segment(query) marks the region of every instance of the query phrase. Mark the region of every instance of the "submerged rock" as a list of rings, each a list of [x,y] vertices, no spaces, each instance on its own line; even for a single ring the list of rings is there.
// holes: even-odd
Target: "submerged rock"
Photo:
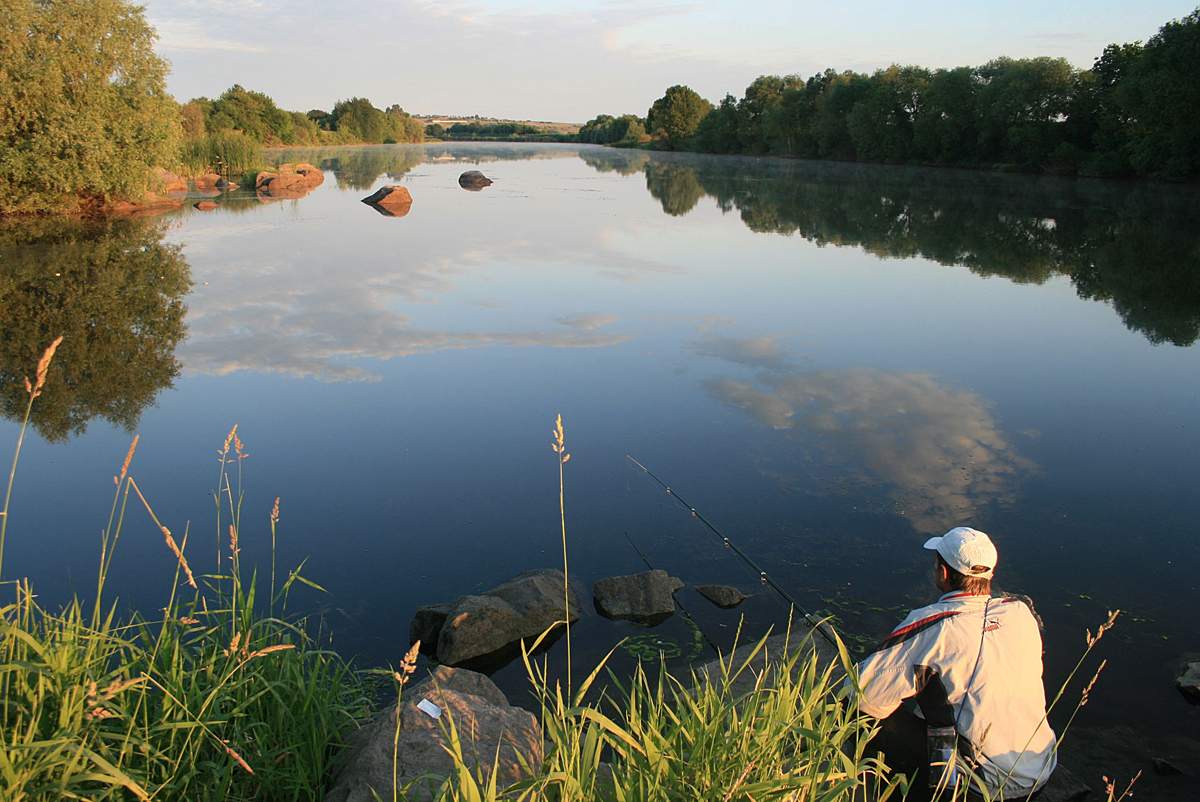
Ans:
[[[446,607],[445,616],[437,632],[436,655],[438,660],[448,665],[457,665],[498,652],[523,639],[535,638],[564,617],[564,579],[561,571],[550,569],[525,573],[482,594],[464,596]],[[410,637],[419,629],[426,634],[432,633],[435,620],[443,605],[422,607],[410,626]],[[580,603],[573,589],[569,594],[567,615],[571,622],[580,617]]]
[[[472,775],[479,769],[485,778],[491,775],[493,760],[498,759],[498,784],[501,788],[523,778],[522,761],[534,768],[542,761],[542,744],[536,717],[528,711],[510,705],[502,691],[485,675],[441,665],[427,678],[405,689],[399,714],[401,727],[396,755],[398,785],[419,780],[406,797],[410,800],[430,800],[439,783],[454,770],[454,760],[445,750],[449,745],[442,732],[444,723],[416,707],[423,700],[430,701],[452,718],[462,744],[462,754]],[[391,705],[350,737],[344,764],[324,802],[368,802],[391,798],[396,707]]]
[[[202,200],[193,204],[194,208],[201,211],[208,211],[217,209],[219,205],[215,202],[210,200]]]
[[[1176,686],[1188,701],[1194,704],[1200,704],[1200,661],[1192,661],[1184,664],[1183,669],[1176,681]]]
[[[403,217],[410,211],[413,200],[411,195],[407,188],[397,185],[390,185],[381,188],[371,195],[362,199],[362,202],[371,206],[385,216]]]
[[[748,597],[734,586],[706,584],[695,586],[695,590],[715,605],[725,609],[735,607],[743,602]]]
[[[483,173],[477,170],[470,170],[462,173],[459,178],[460,187],[472,191],[478,191],[494,183],[491,179],[487,178]]]
[[[593,592],[596,609],[607,618],[631,620],[644,623],[653,623],[669,616],[675,612],[674,592],[684,586],[683,582],[661,570],[657,569],[636,574],[606,578],[594,583]]]
[[[182,207],[182,202],[176,199],[163,196],[149,191],[136,200],[118,200],[112,201],[100,207],[98,211],[104,214],[131,217],[155,216]]]

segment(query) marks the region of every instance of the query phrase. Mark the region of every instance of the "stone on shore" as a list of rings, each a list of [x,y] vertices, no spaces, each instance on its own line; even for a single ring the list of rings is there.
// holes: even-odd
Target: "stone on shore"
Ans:
[[[459,183],[461,187],[470,191],[478,191],[494,183],[491,179],[487,178],[483,173],[477,170],[471,170],[462,173],[459,178]]]
[[[440,783],[455,769],[453,759],[444,749],[450,745],[441,732],[448,716],[452,718],[461,742],[463,756],[473,775],[477,769],[490,776],[494,757],[499,753],[497,786],[504,787],[523,778],[522,761],[535,768],[542,761],[542,744],[536,717],[528,711],[510,705],[504,694],[485,675],[441,665],[427,678],[404,689],[400,718],[399,744],[396,754],[398,786],[416,781],[406,798],[414,802],[432,800]],[[371,802],[374,798],[391,799],[396,710],[394,705],[379,714],[350,737],[344,764],[324,802]],[[425,698],[443,710],[442,719],[438,721],[416,707]]]
[[[1183,669],[1176,681],[1176,686],[1187,700],[1194,704],[1200,704],[1200,661],[1192,661],[1184,664]]]
[[[597,581],[593,587],[593,594],[597,610],[607,618],[629,620],[644,623],[657,623],[675,612],[674,592],[684,586],[683,582],[659,569],[636,574],[611,577]]]
[[[390,185],[381,188],[371,195],[362,199],[362,202],[371,206],[385,216],[402,217],[408,214],[411,208],[413,200],[411,195],[407,188],[397,185]]]
[[[276,171],[263,171],[258,173],[255,180],[256,193],[275,198],[301,198],[324,181],[324,174],[320,169],[308,163],[289,164],[291,163],[280,164]]]
[[[725,609],[735,607],[743,602],[748,597],[734,586],[706,584],[695,586],[695,590],[716,606]]]
[[[1059,764],[1041,791],[1037,798],[1041,802],[1077,802],[1088,796],[1092,789],[1070,770]]]
[[[188,190],[188,186],[187,181],[176,174],[161,167],[156,167],[152,172],[153,180],[158,184],[160,192],[167,195],[180,194],[185,194]]]
[[[464,596],[450,605],[438,634],[436,650],[437,660],[448,665],[460,665],[470,660],[495,653],[523,639],[533,639],[564,618],[564,579],[561,571],[552,569],[524,573],[482,594]],[[569,595],[567,612],[571,622],[580,618],[580,603],[573,589]]]

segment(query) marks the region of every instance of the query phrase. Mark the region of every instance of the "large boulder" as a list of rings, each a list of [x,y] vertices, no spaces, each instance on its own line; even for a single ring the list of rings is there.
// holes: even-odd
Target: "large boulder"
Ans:
[[[454,770],[454,760],[445,750],[450,745],[442,731],[452,718],[460,739],[463,757],[473,774],[478,768],[488,777],[498,750],[498,785],[502,788],[523,778],[522,761],[534,768],[542,761],[542,744],[536,717],[528,711],[510,705],[504,694],[485,675],[441,665],[427,678],[405,689],[401,700],[399,744],[395,751],[397,783],[401,788],[415,781],[406,798],[414,802],[431,799],[442,780]],[[350,737],[341,770],[324,802],[372,802],[374,798],[391,799],[396,708],[393,704]],[[443,710],[440,720],[433,718],[416,706],[425,698]]]
[[[1185,663],[1180,674],[1176,680],[1176,686],[1188,701],[1194,704],[1200,704],[1200,660]]]
[[[695,585],[695,590],[716,606],[725,609],[735,607],[743,602],[748,597],[735,587],[726,585],[710,584]]]
[[[492,184],[492,180],[488,178],[481,172],[477,170],[471,170],[462,173],[459,178],[459,183],[461,187],[470,191],[478,191]]]
[[[413,200],[411,195],[407,188],[397,185],[390,185],[381,188],[371,195],[362,199],[362,202],[371,206],[385,216],[400,217],[407,215],[411,208]]]
[[[447,618],[452,606],[448,604],[438,603],[424,606],[417,609],[410,624],[409,643],[421,642],[421,652],[430,655],[436,654],[439,633]]]
[[[188,190],[188,185],[187,181],[176,174],[161,167],[156,167],[152,172],[153,181],[157,186],[160,192],[166,195],[186,194]]]
[[[675,612],[674,592],[684,586],[683,582],[661,570],[656,569],[636,574],[611,577],[597,581],[593,587],[593,594],[597,610],[606,617],[648,623],[659,622]]]
[[[219,173],[209,172],[194,177],[193,180],[196,190],[202,192],[215,190],[222,177]]]
[[[258,194],[276,198],[295,198],[302,197],[324,181],[324,174],[320,169],[308,163],[289,164],[291,163],[280,164],[276,171],[262,171],[257,174],[255,180],[255,189]]]
[[[760,651],[754,652],[758,639],[745,639],[737,644],[737,648],[722,656],[699,666],[696,670],[696,677],[700,682],[706,678],[715,684],[722,682],[724,670],[735,670],[745,662],[747,668],[734,678],[730,687],[732,695],[736,697],[748,693],[754,689],[757,674],[799,653],[792,667],[793,676],[799,676],[811,654],[815,651],[822,668],[839,659],[836,650],[820,633],[802,621],[793,625],[790,634],[780,634],[767,637]]]
[[[525,573],[482,594],[465,596],[450,605],[438,634],[436,654],[439,661],[448,665],[460,665],[474,659],[498,652],[523,639],[533,639],[564,618],[564,579],[561,571],[550,569]],[[570,621],[575,621],[580,616],[580,603],[573,589],[569,594],[567,613]]]
[[[1076,775],[1060,763],[1041,790],[1037,798],[1041,802],[1078,802],[1086,798],[1090,794],[1092,789]]]

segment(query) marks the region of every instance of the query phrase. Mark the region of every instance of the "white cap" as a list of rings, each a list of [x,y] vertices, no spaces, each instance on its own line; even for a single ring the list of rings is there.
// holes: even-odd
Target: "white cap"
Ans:
[[[949,566],[960,573],[970,577],[991,578],[998,560],[998,553],[988,535],[981,531],[967,527],[957,527],[950,530],[943,536],[931,538],[924,543],[924,549],[937,551]]]

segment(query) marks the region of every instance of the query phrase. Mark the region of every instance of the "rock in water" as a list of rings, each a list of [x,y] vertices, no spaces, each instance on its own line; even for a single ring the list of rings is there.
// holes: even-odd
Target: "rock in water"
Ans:
[[[1176,681],[1177,687],[1187,700],[1194,704],[1200,704],[1200,661],[1193,661],[1185,664],[1181,673]]]
[[[510,705],[503,693],[485,675],[441,665],[427,678],[404,690],[400,719],[401,727],[397,752],[397,782],[401,786],[425,775],[409,792],[408,800],[430,800],[438,784],[454,770],[454,761],[444,748],[450,745],[442,735],[443,724],[416,707],[425,698],[443,710],[443,717],[452,715],[461,743],[463,756],[472,775],[479,769],[488,777],[498,750],[498,784],[501,788],[522,778],[521,758],[533,768],[543,760],[537,717],[527,711]],[[371,802],[374,798],[391,799],[393,740],[395,736],[396,709],[393,705],[378,715],[349,738],[344,765],[324,802]]]
[[[397,185],[390,185],[381,188],[371,195],[362,199],[362,202],[371,206],[385,216],[402,217],[409,213],[413,200],[411,195],[407,188]]]
[[[695,586],[696,591],[718,607],[726,609],[736,607],[748,597],[738,589],[732,586],[707,584]]]
[[[208,211],[218,209],[218,204],[210,200],[203,200],[193,204],[194,208],[201,211]]]
[[[440,662],[450,665],[459,665],[474,658],[494,653],[520,640],[535,638],[563,618],[564,594],[564,579],[561,571],[551,569],[525,573],[482,594],[462,597],[451,605],[437,640],[437,657]],[[573,590],[569,595],[568,612],[569,620],[574,621],[580,616],[580,604]]]
[[[593,593],[597,610],[607,618],[631,620],[643,623],[654,623],[671,615],[675,610],[674,592],[684,586],[683,582],[661,570],[657,569],[636,574],[602,579],[593,584]]]
[[[472,191],[478,191],[494,183],[491,179],[487,178],[483,173],[477,170],[470,170],[462,173],[459,178],[460,187]]]

